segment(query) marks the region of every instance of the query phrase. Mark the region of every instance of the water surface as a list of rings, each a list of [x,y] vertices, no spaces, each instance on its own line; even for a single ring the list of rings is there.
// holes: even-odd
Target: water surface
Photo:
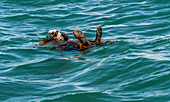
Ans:
[[[0,101],[10,102],[29,101],[45,102],[49,101],[54,102],[115,102],[126,101],[166,102],[170,101],[170,29],[170,0],[86,0],[45,0],[41,1],[37,0],[24,0],[20,1],[14,0],[0,0],[0,60]],[[70,52],[64,51],[62,56],[60,52],[54,51],[50,51],[49,49],[31,48],[35,45],[39,43],[39,41],[45,38],[48,31],[52,29],[56,29],[67,34],[74,39],[73,30],[77,29],[83,31],[86,36],[90,39],[95,39],[95,33],[98,25],[102,25],[103,29],[102,41],[113,40],[118,40],[118,42],[114,44],[109,44],[103,47],[96,47],[82,52],[74,51]]]

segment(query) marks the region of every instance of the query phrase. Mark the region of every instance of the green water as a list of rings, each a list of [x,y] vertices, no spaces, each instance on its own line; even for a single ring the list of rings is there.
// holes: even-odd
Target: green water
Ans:
[[[40,0],[1,0],[0,3],[0,101],[9,102],[129,102],[135,101],[146,102],[170,102],[170,18],[170,0]],[[110,44],[100,47],[95,47],[83,52],[75,51],[64,51],[63,55],[55,50],[53,51],[43,48],[31,48],[35,45],[39,43],[39,41],[45,38],[49,30],[56,29],[69,35],[70,38],[75,39],[73,32],[74,29],[80,30],[90,39],[95,39],[95,33],[98,25],[102,25],[103,29],[102,41],[113,40],[118,40],[118,42],[114,44]]]

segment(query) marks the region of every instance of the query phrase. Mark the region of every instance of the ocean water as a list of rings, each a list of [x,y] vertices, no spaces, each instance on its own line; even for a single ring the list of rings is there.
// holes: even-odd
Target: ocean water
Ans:
[[[0,0],[0,101],[5,102],[130,102],[134,101],[145,102],[170,102],[170,20],[170,0],[19,0]],[[102,41],[112,40],[116,40],[119,42],[113,44],[109,44],[105,46],[95,47],[82,52],[76,51],[63,51],[63,55],[55,50],[51,51],[45,48],[33,48],[33,46],[39,43],[39,41],[45,38],[49,30],[56,29],[69,35],[70,38],[75,39],[73,32],[75,29],[83,31],[87,38],[91,39],[95,39],[96,29],[98,25],[102,25],[103,29]]]

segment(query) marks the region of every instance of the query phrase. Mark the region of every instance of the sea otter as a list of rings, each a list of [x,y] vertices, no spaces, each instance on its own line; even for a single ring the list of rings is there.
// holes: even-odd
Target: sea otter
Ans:
[[[91,40],[93,39],[87,39],[87,38],[83,33],[83,32],[79,30],[75,30],[73,31],[74,35],[78,40],[71,40],[68,36],[67,34],[63,33],[62,34],[57,30],[50,30],[48,33],[47,38],[40,41],[39,47],[41,46],[48,45],[46,44],[52,45],[51,50],[55,50],[56,48],[60,48],[58,49],[66,51],[75,50],[82,51],[93,47],[96,46],[100,46],[105,45],[110,42],[116,42],[114,41],[109,41],[103,42],[101,41],[102,33],[102,28],[100,24],[97,28],[96,35],[96,37],[94,41]],[[36,47],[35,45],[34,47]]]

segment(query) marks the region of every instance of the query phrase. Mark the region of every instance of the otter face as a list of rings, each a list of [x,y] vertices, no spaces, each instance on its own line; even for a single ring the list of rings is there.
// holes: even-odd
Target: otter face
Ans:
[[[50,30],[48,33],[47,38],[52,38],[57,41],[62,41],[63,39],[61,33],[57,30]]]

